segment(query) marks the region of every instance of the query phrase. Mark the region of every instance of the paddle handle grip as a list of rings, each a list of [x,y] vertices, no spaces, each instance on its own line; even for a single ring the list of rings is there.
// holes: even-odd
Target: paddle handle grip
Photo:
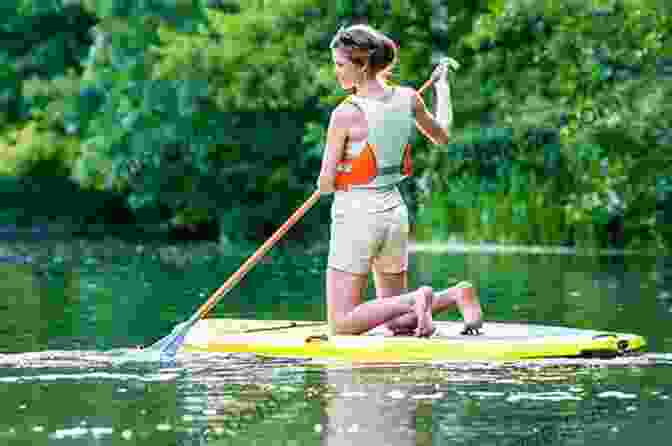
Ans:
[[[434,80],[431,76],[430,78],[426,80],[420,88],[417,93],[420,95],[430,86],[435,82],[435,78]]]
[[[320,198],[320,191],[316,190],[304,203],[301,207],[296,210],[283,225],[279,227],[273,235],[257,249],[258,250],[242,264],[237,271],[233,273],[221,287],[213,293],[211,297],[197,310],[198,318],[202,318],[216,305],[218,301],[236,285],[275,244]]]
[[[420,95],[430,86],[437,80],[438,80],[440,76],[432,75],[425,81],[418,91],[419,96]]]

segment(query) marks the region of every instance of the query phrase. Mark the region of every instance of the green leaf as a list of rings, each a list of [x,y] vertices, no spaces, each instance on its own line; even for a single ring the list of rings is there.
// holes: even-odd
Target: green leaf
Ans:
[[[498,16],[502,15],[504,13],[506,5],[506,0],[488,0],[488,9],[494,14]]]

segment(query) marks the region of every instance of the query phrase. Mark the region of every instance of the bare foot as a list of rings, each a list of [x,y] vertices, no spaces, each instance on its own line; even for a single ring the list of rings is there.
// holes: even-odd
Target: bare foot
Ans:
[[[479,334],[479,331],[483,324],[482,319],[482,310],[480,302],[472,284],[468,282],[460,282],[454,287],[461,288],[461,292],[456,302],[465,323],[464,329],[460,334]]]
[[[400,336],[411,336],[415,335],[414,330],[402,327],[394,329],[387,327],[386,327],[382,330],[383,336],[389,337]]]
[[[431,335],[434,329],[433,325],[432,316],[433,291],[431,287],[424,286],[418,289],[414,309],[417,319],[417,327],[415,330],[415,335],[419,337],[426,337]]]
[[[384,329],[385,336],[410,336],[414,335],[414,329],[405,326],[399,325],[392,323],[390,323],[385,326],[385,331]]]
[[[388,326],[384,326],[379,329],[384,337],[392,337],[396,335],[396,331]]]

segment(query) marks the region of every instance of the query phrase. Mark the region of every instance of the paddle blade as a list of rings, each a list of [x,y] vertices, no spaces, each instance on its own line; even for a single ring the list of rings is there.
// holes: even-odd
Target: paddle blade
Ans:
[[[175,326],[170,334],[142,350],[158,351],[164,356],[174,357],[184,342],[184,340],[189,330],[193,324],[188,323],[191,321],[186,321]]]
[[[193,326],[193,322],[190,320],[176,325],[173,329],[170,334],[147,347],[135,350],[126,351],[122,356],[116,358],[115,362],[119,363],[132,362],[162,362],[173,361],[178,351],[184,342],[185,337],[189,330]]]

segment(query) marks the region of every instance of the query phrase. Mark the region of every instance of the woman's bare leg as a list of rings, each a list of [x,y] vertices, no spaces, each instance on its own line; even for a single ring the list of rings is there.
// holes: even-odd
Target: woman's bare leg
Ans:
[[[480,303],[472,285],[466,282],[462,282],[454,287],[448,289],[446,293],[434,294],[432,306],[432,314],[435,315],[457,306],[465,322],[465,332],[472,333],[482,327],[482,311]],[[374,272],[378,298],[384,298],[400,294],[406,289],[407,273],[394,274]],[[409,312],[388,322],[386,326],[396,334],[410,334],[417,326],[417,317],[415,312]]]
[[[409,335],[421,333],[431,334],[433,330],[432,314],[435,306],[433,291],[432,294],[432,305],[426,307],[426,312],[420,312],[416,309],[386,322],[386,327],[389,331],[389,334],[400,334]],[[381,273],[374,269],[374,279],[376,287],[377,299],[384,299],[393,298],[407,292],[407,272],[395,273]],[[419,315],[422,327],[418,326]],[[422,287],[428,290],[432,289],[428,287]]]
[[[452,289],[460,289],[461,291],[457,297],[456,303],[463,317],[465,324],[463,334],[477,334],[483,323],[483,313],[479,298],[472,284],[468,282],[461,282]]]
[[[376,288],[376,294],[378,299],[383,299],[401,295],[407,292],[407,272],[405,271],[397,274],[383,273],[376,271],[374,266],[374,281]],[[405,315],[400,316],[386,323],[386,328],[390,331],[385,335],[400,334],[410,335],[417,327],[417,317],[414,312],[410,312]],[[411,320],[412,324],[407,322]]]
[[[416,320],[420,321],[415,331],[418,336],[426,336],[431,334],[431,322],[432,292],[430,287],[423,287],[413,292],[399,295],[383,300],[379,299],[362,303],[368,279],[367,275],[353,274],[328,267],[327,272],[327,303],[330,321],[332,321],[332,331],[338,334],[361,334],[390,320],[410,312],[416,314]]]
[[[407,272],[397,273],[382,273],[374,270],[374,277],[378,298],[384,299],[401,294],[407,290]],[[400,335],[409,335],[414,333],[418,327],[418,316],[417,312],[413,311],[400,316],[386,323],[386,327],[395,334]],[[425,323],[432,325],[432,315],[440,312],[455,305],[453,296],[444,296],[440,299],[434,294],[430,312],[423,316]],[[434,330],[430,327],[430,333]]]

